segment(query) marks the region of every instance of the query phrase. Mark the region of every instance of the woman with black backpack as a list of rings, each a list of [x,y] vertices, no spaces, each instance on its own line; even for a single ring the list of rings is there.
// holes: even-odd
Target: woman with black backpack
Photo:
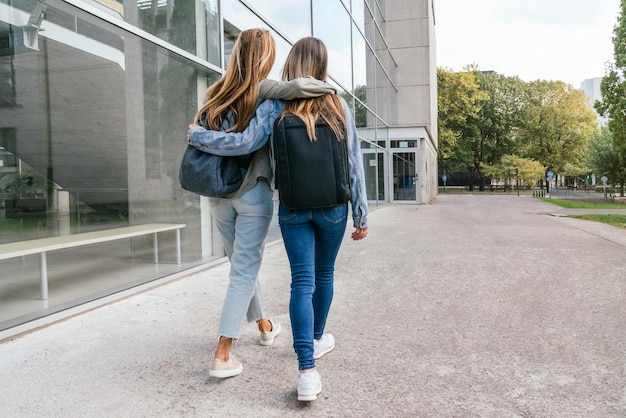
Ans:
[[[348,201],[352,202],[354,226],[353,239],[358,240],[367,237],[367,203],[361,153],[352,115],[344,100],[335,95],[325,95],[317,98],[297,99],[284,102],[284,112],[275,124],[272,139],[275,167],[275,180],[279,195],[279,223],[291,269],[291,295],[289,307],[294,346],[298,359],[300,373],[297,387],[298,399],[302,401],[314,401],[322,390],[321,378],[315,367],[315,361],[334,349],[335,341],[332,335],[324,332],[334,292],[334,271],[335,261],[344,236],[348,217]],[[327,50],[322,41],[311,36],[296,42],[287,58],[283,71],[283,80],[289,80],[307,75],[323,80],[327,77]]]

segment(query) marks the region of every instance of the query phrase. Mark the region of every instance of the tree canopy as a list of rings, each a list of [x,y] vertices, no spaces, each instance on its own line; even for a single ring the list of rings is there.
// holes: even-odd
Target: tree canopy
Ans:
[[[608,117],[608,128],[610,132],[610,139],[612,150],[615,154],[616,161],[621,161],[618,171],[609,164],[605,171],[610,172],[615,171],[616,181],[621,185],[621,194],[624,195],[624,176],[617,173],[624,170],[624,162],[626,154],[626,0],[620,0],[620,12],[613,32],[614,62],[608,65],[606,74],[601,83],[602,102],[595,102],[595,109],[601,114]],[[606,151],[610,144],[606,137],[593,144],[597,149]],[[606,160],[599,156],[592,164],[597,164]]]
[[[620,11],[613,31],[614,61],[607,65],[601,84],[602,101],[594,104],[595,109],[609,120],[607,129],[599,130],[597,118],[589,104],[586,94],[561,81],[537,80],[530,82],[492,72],[481,71],[474,65],[456,73],[444,68],[437,70],[439,111],[439,171],[455,172],[464,171],[469,175],[471,190],[476,177],[482,191],[486,178],[502,180],[510,176],[511,169],[516,167],[524,182],[542,181],[550,170],[558,176],[585,177],[592,171],[598,177],[606,175],[610,183],[619,185],[623,196],[626,176],[626,0],[620,0]]]
[[[581,167],[585,165],[587,142],[592,134],[597,128],[597,117],[587,102],[587,97],[584,92],[574,89],[571,85],[558,81],[535,81],[528,84],[525,94],[525,101],[523,113],[523,123],[519,131],[519,140],[522,154],[540,162],[546,167],[546,171],[562,171],[566,163]]]
[[[509,77],[493,72],[482,72],[474,68],[456,74],[441,68],[438,71],[439,95],[439,143],[440,165],[448,171],[467,171],[471,179],[478,178],[480,190],[484,189],[486,178],[497,174],[513,161],[519,165],[518,170],[524,169],[524,181],[530,182],[543,179],[548,171],[562,171],[567,163],[586,171],[587,142],[597,127],[597,119],[584,93],[563,82],[539,80],[527,83],[516,77]],[[542,166],[543,173],[538,175],[536,169]]]
[[[448,172],[470,170],[475,166],[475,159],[474,150],[469,146],[470,142],[477,139],[478,133],[473,131],[468,122],[476,117],[484,101],[488,98],[487,93],[481,91],[474,71],[454,72],[439,68],[437,72],[438,88],[438,136],[439,156],[442,168]]]

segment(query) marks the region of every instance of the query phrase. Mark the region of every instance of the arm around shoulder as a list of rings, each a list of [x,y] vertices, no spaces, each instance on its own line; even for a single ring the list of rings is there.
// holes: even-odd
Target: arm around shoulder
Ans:
[[[190,129],[188,141],[190,145],[202,151],[217,155],[228,156],[235,156],[248,154],[257,150],[267,143],[269,136],[272,131],[274,122],[278,116],[282,113],[282,104],[274,100],[266,100],[257,108],[255,116],[244,131],[240,133],[208,130],[200,126],[196,126]]]
[[[263,100],[269,98],[287,100],[292,100],[298,98],[306,98],[317,97],[326,94],[336,94],[336,88],[328,83],[311,77],[303,77],[288,81],[281,81],[266,79],[262,80],[259,86],[258,100]]]

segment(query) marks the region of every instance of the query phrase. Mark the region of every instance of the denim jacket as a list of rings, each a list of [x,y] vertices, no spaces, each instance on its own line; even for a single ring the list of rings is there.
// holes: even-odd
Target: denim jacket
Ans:
[[[203,151],[219,155],[232,156],[246,154],[262,148],[267,142],[272,131],[275,120],[282,114],[283,106],[280,100],[267,99],[257,108],[255,116],[245,130],[241,133],[217,131],[210,131],[198,126],[191,129],[188,141],[191,145]],[[367,228],[368,203],[366,195],[364,171],[359,141],[353,116],[345,100],[341,99],[346,116],[350,177],[351,203],[354,228]]]

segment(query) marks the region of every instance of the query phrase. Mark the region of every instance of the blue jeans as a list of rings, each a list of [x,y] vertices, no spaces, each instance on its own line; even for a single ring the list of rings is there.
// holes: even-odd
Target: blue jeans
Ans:
[[[348,210],[347,204],[329,208],[309,210],[291,210],[280,204],[279,209],[279,225],[290,264],[292,280],[289,310],[295,351],[297,355],[300,370],[307,370],[316,366],[313,356],[314,348],[314,339],[320,339],[324,331],[334,292],[334,264],[346,230]]]
[[[255,187],[237,199],[210,198],[211,209],[214,221],[222,237],[228,258],[231,264],[228,289],[222,310],[218,332],[220,336],[231,338],[238,338],[241,325],[245,316],[250,323],[265,316],[258,276],[264,249],[264,243],[272,217],[274,208],[272,199],[273,193],[268,183],[260,179]]]

